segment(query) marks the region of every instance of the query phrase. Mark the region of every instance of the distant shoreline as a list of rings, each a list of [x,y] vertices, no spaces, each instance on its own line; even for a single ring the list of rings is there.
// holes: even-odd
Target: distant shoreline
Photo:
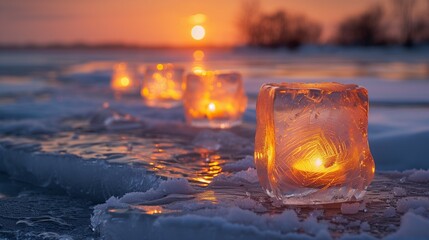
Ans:
[[[182,49],[186,50],[191,49],[233,49],[243,47],[241,46],[228,46],[206,45],[200,45],[202,46],[195,45],[183,46],[161,45],[149,45],[127,44],[114,43],[98,44],[77,43],[75,44],[0,44],[0,50],[78,50],[76,49],[83,50],[87,49],[90,50],[128,50],[155,50]]]
[[[133,44],[111,43],[92,44],[86,43],[74,43],[70,44],[56,43],[51,44],[0,44],[0,51],[15,50],[201,50],[240,50],[244,49],[261,50],[269,50],[273,51],[280,50],[289,50],[286,48],[269,48],[251,47],[243,45],[189,45],[185,46],[163,45],[145,45]],[[370,46],[346,46],[327,44],[319,44],[315,45],[304,45],[298,49],[288,51],[299,51],[308,47],[315,48],[356,49],[411,49],[428,48],[429,44],[418,44],[411,48],[407,48],[400,45]]]

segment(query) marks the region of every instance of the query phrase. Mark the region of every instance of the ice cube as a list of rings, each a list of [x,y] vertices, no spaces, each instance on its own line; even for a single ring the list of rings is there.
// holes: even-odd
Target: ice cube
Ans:
[[[186,82],[186,90],[184,96],[184,106],[186,121],[192,126],[201,127],[224,128],[229,128],[237,125],[241,123],[241,119],[247,105],[247,98],[243,87],[242,78],[239,73],[204,72],[203,72],[199,73],[188,74]]]
[[[261,185],[270,196],[280,199],[286,204],[315,204],[359,200],[363,198],[366,188],[373,179],[375,169],[367,138],[368,116],[368,99],[367,90],[356,85],[345,85],[337,83],[319,83],[315,84],[297,83],[284,83],[280,84],[266,84],[260,88],[257,103],[257,124],[255,146],[255,160],[259,178]]]

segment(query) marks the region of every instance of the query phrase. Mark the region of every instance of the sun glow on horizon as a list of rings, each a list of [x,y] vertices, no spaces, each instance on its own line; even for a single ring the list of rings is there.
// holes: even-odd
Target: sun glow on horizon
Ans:
[[[205,35],[205,31],[206,32],[204,27],[200,25],[196,25],[192,28],[191,33],[191,35],[193,39],[198,41],[204,39]]]

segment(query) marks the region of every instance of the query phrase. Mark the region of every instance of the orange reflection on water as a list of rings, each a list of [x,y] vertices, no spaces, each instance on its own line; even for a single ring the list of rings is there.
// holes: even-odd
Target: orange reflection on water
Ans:
[[[204,58],[205,58],[205,54],[203,50],[195,50],[193,53],[193,58],[194,60],[192,64],[192,72],[196,74],[202,74],[204,73],[206,68],[203,62]]]
[[[195,50],[193,53],[193,57],[195,61],[202,61],[204,59],[205,55],[203,51],[201,50]]]
[[[152,215],[164,214],[169,213],[177,212],[177,210],[173,210],[164,208],[161,206],[155,206],[141,205],[137,205],[132,207],[140,210],[147,214]]]
[[[200,185],[205,186],[209,185],[212,181],[214,177],[221,173],[222,169],[221,164],[223,164],[224,160],[222,160],[220,156],[216,154],[217,155],[212,155],[207,158],[204,164],[203,163],[200,170],[196,172],[196,176],[195,177],[191,177],[191,181],[194,181],[200,183]],[[202,154],[202,157],[207,156],[204,154]]]
[[[207,191],[203,191],[197,194],[196,195],[196,199],[199,201],[208,201],[215,204],[218,203],[218,200],[214,191],[213,190],[209,190]]]

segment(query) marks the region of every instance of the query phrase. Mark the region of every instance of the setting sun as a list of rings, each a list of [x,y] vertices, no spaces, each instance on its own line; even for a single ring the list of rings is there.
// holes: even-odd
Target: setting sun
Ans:
[[[202,40],[205,36],[205,28],[203,26],[199,25],[195,25],[192,29],[191,31],[191,35],[194,40]]]

